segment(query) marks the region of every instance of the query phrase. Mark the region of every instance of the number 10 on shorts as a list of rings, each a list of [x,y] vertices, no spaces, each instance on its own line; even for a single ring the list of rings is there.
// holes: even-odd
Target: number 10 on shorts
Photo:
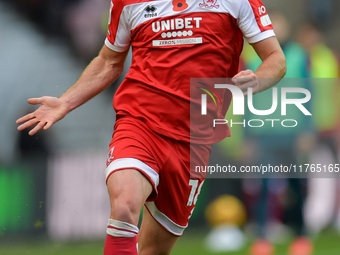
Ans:
[[[201,191],[204,181],[204,180],[201,182],[199,186],[198,187],[199,180],[195,180],[191,179],[189,181],[189,186],[191,186],[191,191],[188,199],[187,206],[191,206],[193,205],[195,206],[199,195]],[[193,212],[195,207],[191,210],[191,212],[189,218],[190,218]]]

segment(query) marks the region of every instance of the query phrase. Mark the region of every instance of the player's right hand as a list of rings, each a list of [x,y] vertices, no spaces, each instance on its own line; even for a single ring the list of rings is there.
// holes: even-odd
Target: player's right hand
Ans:
[[[258,79],[256,75],[253,71],[248,69],[249,70],[245,70],[241,71],[232,78],[232,80],[235,84],[237,86],[243,91],[244,96],[247,96],[248,94],[247,88],[252,88],[252,93],[255,94],[258,92],[259,92],[259,87],[260,87]]]
[[[35,126],[31,131],[30,129],[29,135],[33,135],[42,129],[46,130],[50,128],[54,123],[66,116],[69,111],[66,105],[58,98],[54,97],[49,97],[45,96],[38,98],[32,98],[28,99],[28,103],[34,105],[41,104],[39,108],[33,112],[26,115],[20,118],[16,122],[17,124],[21,124],[17,129],[20,131],[35,125]]]

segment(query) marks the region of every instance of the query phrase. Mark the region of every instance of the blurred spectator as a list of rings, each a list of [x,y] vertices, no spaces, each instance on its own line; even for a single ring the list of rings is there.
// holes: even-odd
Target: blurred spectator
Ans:
[[[306,6],[307,6],[309,20],[311,20],[313,24],[317,26],[322,29],[326,28],[332,25],[336,14],[335,9],[336,1],[334,0],[307,0]]]
[[[326,165],[339,163],[338,155],[339,151],[338,144],[339,139],[337,129],[340,118],[340,88],[339,77],[340,67],[337,55],[333,50],[326,45],[325,38],[320,30],[310,24],[303,24],[299,29],[298,40],[310,54],[310,66],[312,79],[313,93],[312,107],[313,117],[318,135],[317,146],[311,156],[311,163]],[[328,225],[330,224],[334,217],[338,190],[337,179],[328,178],[318,179],[314,179],[310,178],[308,185],[308,194],[305,211],[307,223],[310,230],[314,233],[318,233]],[[324,204],[321,208],[320,203]]]
[[[31,20],[37,24],[42,30],[44,32],[52,36],[59,36],[63,34],[63,22],[66,9],[72,4],[81,0],[60,0],[56,1],[50,0],[12,0],[7,2],[9,2],[15,6],[18,11],[25,15]]]
[[[109,1],[105,0],[82,0],[77,3],[71,6],[65,13],[64,21],[64,25],[65,31],[69,37],[73,48],[77,55],[88,62],[90,60],[95,56],[96,56],[104,41],[107,28],[108,15],[108,11]],[[102,25],[105,21],[105,30]]]
[[[16,7],[19,12],[26,16],[38,26],[42,32],[50,37],[48,38],[65,40],[73,50],[71,51],[76,54],[76,57],[87,62],[97,54],[102,45],[105,38],[106,26],[104,31],[102,24],[107,22],[109,1],[105,0],[60,0],[56,1],[50,0],[13,0],[8,2]]]
[[[298,237],[304,236],[305,232],[302,211],[304,196],[304,179],[292,178],[286,179],[270,176],[275,178],[253,179],[248,179],[244,180],[244,187],[245,193],[248,197],[248,207],[257,227],[257,236],[260,240],[255,242],[251,251],[255,254],[259,246],[267,246],[268,250],[273,250],[270,243],[262,239],[268,239],[272,241],[282,241],[286,229],[282,224],[282,222],[288,223],[294,227],[295,233]],[[247,144],[250,144],[257,156],[254,161],[248,163],[258,165],[262,164],[275,166],[305,163],[307,151],[302,151],[301,148],[309,148],[309,146],[301,146],[301,144],[311,144],[313,140],[313,125],[310,117],[306,116],[296,107],[288,109],[285,119],[295,119],[299,124],[293,128],[287,128],[277,125],[273,127],[270,125],[265,125],[260,128],[256,128],[248,127],[246,131]],[[286,17],[279,13],[271,13],[271,17],[277,37],[285,54],[287,63],[287,72],[285,78],[275,87],[279,90],[284,87],[301,87],[310,90],[310,85],[308,81],[309,74],[308,55],[302,47],[291,39],[291,34],[290,25]],[[272,91],[271,90],[261,93],[253,97],[253,104],[256,109],[269,109],[271,105]],[[249,47],[246,47],[243,55],[249,69],[255,70],[261,61]],[[247,119],[283,119],[279,110],[268,116],[258,116],[248,112]],[[304,250],[311,252],[311,243],[306,239],[297,238],[292,247],[299,245],[303,242]],[[254,194],[254,189],[249,193],[249,187],[256,187],[257,194]],[[298,98],[297,94],[292,93],[292,98]],[[308,104],[304,104],[305,107],[309,108]]]

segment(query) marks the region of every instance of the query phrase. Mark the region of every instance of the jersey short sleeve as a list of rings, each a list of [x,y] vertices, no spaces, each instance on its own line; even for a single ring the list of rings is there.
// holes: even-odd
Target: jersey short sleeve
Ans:
[[[263,40],[270,37],[275,36],[272,24],[266,9],[264,5],[261,0],[240,0],[239,12],[237,21],[238,25],[242,32],[248,43],[255,43]]]
[[[105,42],[106,46],[115,51],[120,52],[126,51],[130,47],[131,35],[128,20],[128,11],[124,8],[124,4],[123,0],[112,0],[110,7],[109,20],[107,36]]]

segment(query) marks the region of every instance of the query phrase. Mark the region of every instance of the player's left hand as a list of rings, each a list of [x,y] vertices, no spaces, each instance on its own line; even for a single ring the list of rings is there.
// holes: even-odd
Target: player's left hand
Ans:
[[[235,75],[232,79],[232,82],[234,82],[236,86],[240,88],[244,93],[243,93],[246,97],[248,94],[248,88],[252,88],[252,93],[255,94],[260,91],[260,87],[259,83],[258,78],[255,73],[251,70],[244,70]]]

